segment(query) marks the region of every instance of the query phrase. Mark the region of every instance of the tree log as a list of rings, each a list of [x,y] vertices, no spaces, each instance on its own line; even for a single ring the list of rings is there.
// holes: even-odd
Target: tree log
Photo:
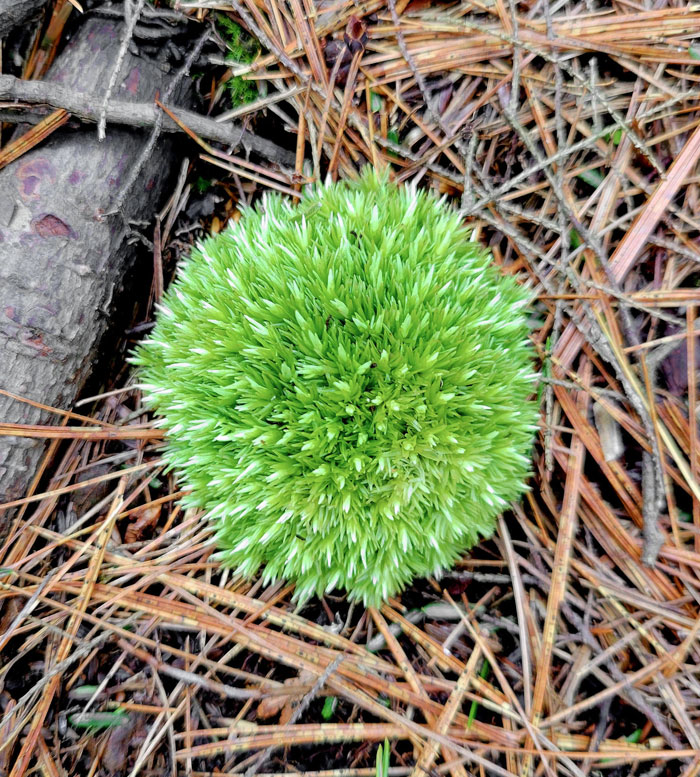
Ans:
[[[0,38],[4,37],[13,29],[26,21],[31,17],[39,12],[45,4],[45,0],[0,0]]]
[[[127,246],[128,220],[149,220],[166,192],[171,170],[178,167],[172,140],[161,138],[144,164],[118,215],[101,216],[109,212],[148,140],[148,131],[107,126],[107,140],[99,143],[95,127],[57,130],[50,139],[0,171],[0,388],[52,407],[69,407],[86,381],[125,274],[133,260],[133,249]],[[92,96],[93,103],[101,105],[120,46],[123,25],[113,20],[87,19],[51,69],[46,80]],[[45,443],[40,440],[0,437],[0,504],[21,497],[34,474]],[[144,103],[163,93],[173,77],[165,63],[126,53],[113,93],[114,99]],[[0,396],[0,420],[17,423],[45,423],[56,420],[25,403]],[[0,511],[0,529],[8,514]]]

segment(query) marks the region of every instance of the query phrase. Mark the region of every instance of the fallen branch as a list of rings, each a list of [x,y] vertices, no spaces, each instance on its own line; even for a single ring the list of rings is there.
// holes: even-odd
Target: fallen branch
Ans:
[[[31,105],[45,105],[51,108],[62,108],[84,121],[99,122],[102,98],[89,93],[82,93],[56,82],[23,80],[9,75],[0,75],[0,101],[21,103]],[[224,124],[191,111],[168,105],[174,115],[191,130],[202,138],[232,146],[243,145],[247,150],[251,150],[268,160],[290,168],[294,167],[295,158],[293,153],[281,148],[274,143],[249,132],[234,124]],[[152,128],[159,120],[160,113],[153,104],[111,100],[104,113],[107,123],[142,128]],[[167,132],[180,132],[180,128],[173,120],[166,116],[162,121],[162,131]],[[19,114],[18,121],[24,122],[32,118]],[[3,121],[9,120],[5,113]]]

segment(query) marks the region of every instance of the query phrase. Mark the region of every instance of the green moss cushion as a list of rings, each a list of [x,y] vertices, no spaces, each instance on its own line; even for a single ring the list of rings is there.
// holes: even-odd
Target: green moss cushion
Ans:
[[[524,491],[536,414],[532,400],[533,372],[524,308],[528,294],[494,268],[488,251],[470,240],[456,212],[433,197],[412,188],[398,188],[371,172],[357,183],[318,187],[298,204],[272,195],[221,234],[207,239],[183,266],[160,306],[157,325],[133,358],[141,368],[146,401],[167,431],[166,458],[189,493],[185,504],[204,508],[215,523],[222,562],[249,576],[263,566],[265,578],[295,580],[300,598],[339,586],[372,606],[403,588],[413,577],[440,573],[494,528],[497,515]]]

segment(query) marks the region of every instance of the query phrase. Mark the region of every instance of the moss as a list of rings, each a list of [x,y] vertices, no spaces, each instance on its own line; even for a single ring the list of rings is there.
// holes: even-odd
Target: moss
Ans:
[[[246,33],[240,26],[224,14],[216,14],[216,27],[227,45],[229,52],[226,58],[232,65],[246,64],[255,60],[260,50],[257,41]],[[254,101],[258,96],[257,82],[246,80],[241,76],[234,76],[227,81],[226,86],[233,108]]]
[[[471,241],[457,213],[431,196],[411,188],[397,188],[370,171],[357,183],[317,187],[297,205],[274,195],[196,249],[165,296],[154,331],[134,356],[141,368],[147,404],[159,414],[168,436],[165,456],[189,491],[185,504],[204,508],[216,526],[222,562],[249,576],[263,566],[265,579],[294,579],[301,598],[339,586],[372,606],[403,588],[413,577],[439,573],[494,529],[497,515],[524,490],[536,417],[530,347],[524,308],[528,294],[494,268],[487,250]]]

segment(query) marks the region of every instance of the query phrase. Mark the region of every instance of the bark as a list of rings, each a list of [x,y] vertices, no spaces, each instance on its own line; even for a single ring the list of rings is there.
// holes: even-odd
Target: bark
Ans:
[[[13,29],[21,24],[40,11],[45,4],[45,0],[0,0],[0,38],[4,37]]]
[[[159,139],[129,193],[121,215],[102,217],[101,212],[108,212],[148,140],[148,132],[107,126],[107,140],[98,143],[95,127],[55,132],[50,139],[0,172],[0,388],[44,404],[64,408],[71,405],[88,376],[122,280],[132,260],[133,248],[126,245],[128,219],[148,220],[163,198],[172,168],[177,167],[171,140]],[[100,106],[119,48],[123,26],[117,21],[93,19],[86,21],[50,70],[47,80],[92,96]],[[0,503],[21,497],[34,474],[45,443],[40,440],[0,437]],[[173,75],[164,63],[126,53],[113,94],[114,99],[144,103],[163,93]],[[28,405],[0,396],[0,420],[18,423],[47,423],[51,418]],[[8,513],[0,511],[0,528]]]

